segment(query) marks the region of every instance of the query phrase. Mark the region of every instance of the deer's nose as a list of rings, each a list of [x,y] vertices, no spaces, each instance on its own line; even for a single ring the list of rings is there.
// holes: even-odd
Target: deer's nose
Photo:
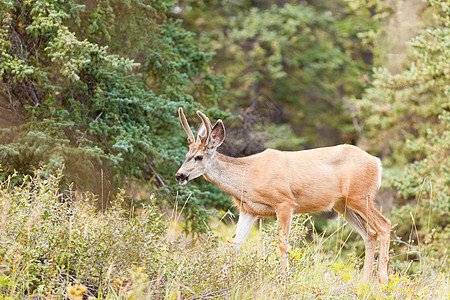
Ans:
[[[177,181],[182,181],[188,178],[187,177],[187,176],[182,173],[177,172],[175,176]]]

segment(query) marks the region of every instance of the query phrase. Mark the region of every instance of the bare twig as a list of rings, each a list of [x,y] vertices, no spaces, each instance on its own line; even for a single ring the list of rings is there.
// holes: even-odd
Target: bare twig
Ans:
[[[397,239],[392,239],[389,241],[394,242],[395,242],[408,246],[410,250],[418,255],[421,262],[424,262],[423,256],[410,244],[407,243],[401,240]]]
[[[147,159],[145,159],[146,163],[148,166],[152,171],[155,175],[161,184],[162,186],[166,186],[167,185],[163,179],[154,169],[150,163]]]

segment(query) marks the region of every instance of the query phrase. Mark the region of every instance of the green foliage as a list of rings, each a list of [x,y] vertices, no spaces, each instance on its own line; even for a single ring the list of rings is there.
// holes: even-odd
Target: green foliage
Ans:
[[[272,106],[282,111],[280,117],[273,111],[268,113],[276,125],[286,121],[302,139],[292,140],[291,148],[299,149],[306,144],[310,147],[346,142],[352,142],[355,132],[351,119],[345,110],[345,97],[361,95],[362,83],[358,80],[361,73],[369,70],[371,53],[369,45],[362,43],[359,33],[377,29],[380,24],[379,19],[371,19],[370,9],[379,10],[369,6],[354,8],[348,1],[317,1],[301,4],[294,2],[281,5],[275,1],[240,1],[239,3],[226,1],[187,1],[185,8],[185,17],[194,30],[198,30],[201,39],[208,49],[217,53],[214,58],[216,71],[226,75],[225,86],[227,90],[223,95],[220,102],[223,106],[233,108],[240,106],[262,111],[273,110]]]
[[[386,171],[386,180],[404,200],[395,204],[399,208],[394,211],[395,219],[399,224],[397,231],[405,240],[426,240],[429,244],[435,237],[437,256],[442,255],[443,249],[448,248],[450,226],[448,222],[450,207],[450,171],[449,166],[450,150],[450,104],[449,100],[450,92],[450,29],[448,25],[448,2],[429,1],[434,11],[435,22],[408,43],[411,49],[409,62],[400,74],[391,74],[385,69],[376,69],[374,73],[373,86],[367,89],[364,97],[357,102],[360,115],[364,120],[365,135],[368,139],[371,148],[377,150],[385,156],[385,165],[393,170]],[[415,204],[403,206],[407,201]]]
[[[310,218],[300,217],[294,219],[291,235],[290,266],[289,277],[281,272],[280,259],[277,249],[279,226],[275,224],[267,226],[256,241],[246,243],[240,252],[236,252],[228,242],[222,242],[210,232],[202,236],[201,243],[193,244],[182,236],[174,237],[171,227],[174,220],[167,220],[152,203],[132,211],[124,210],[123,190],[107,211],[99,212],[92,204],[93,198],[89,196],[75,197],[61,197],[59,190],[61,174],[46,176],[40,171],[26,178],[21,186],[11,186],[11,178],[0,183],[0,299],[42,298],[99,299],[172,299],[176,298],[267,299],[281,298],[366,299],[445,298],[448,294],[449,276],[442,273],[415,278],[399,273],[391,274],[389,284],[379,286],[376,282],[364,286],[359,281],[361,274],[357,267],[363,259],[353,257],[340,261],[336,260],[338,253],[322,251],[323,241],[318,235],[312,244],[306,241],[306,224]]]
[[[122,208],[123,195],[119,194],[109,210],[105,212],[96,212],[91,204],[92,198],[75,199],[73,195],[63,196],[58,192],[62,173],[47,177],[40,171],[32,176],[25,177],[21,186],[14,187],[10,184],[14,176],[1,183],[0,192],[1,228],[1,242],[0,259],[6,266],[6,273],[1,273],[9,279],[2,281],[1,294],[22,298],[18,295],[45,294],[63,295],[67,284],[76,280],[88,285],[93,283],[98,287],[110,280],[127,274],[127,269],[142,264],[150,266],[160,258],[161,241],[166,231],[166,227],[154,205],[144,206],[134,217],[130,217],[130,213]]]
[[[221,78],[215,76],[207,69],[212,55],[200,49],[193,40],[194,34],[183,29],[180,21],[169,19],[173,1],[64,1],[54,0],[17,2],[4,0],[0,2],[1,9],[0,56],[0,102],[16,117],[1,134],[0,162],[4,170],[0,177],[5,179],[16,170],[23,174],[31,174],[35,168],[46,165],[50,172],[64,167],[67,183],[73,182],[79,190],[89,189],[97,194],[115,192],[115,187],[123,185],[130,178],[151,181],[162,198],[175,194],[173,175],[183,159],[185,147],[183,132],[176,116],[176,110],[180,105],[191,111],[203,104],[214,104],[221,87]],[[195,193],[186,210],[189,221],[195,222],[198,230],[204,229],[206,211],[202,206],[206,196]],[[186,199],[192,190],[183,189],[181,199]],[[229,199],[221,204],[229,206]]]
[[[101,207],[116,194],[119,187],[137,181],[149,190],[139,201],[149,201],[151,192],[157,195],[157,204],[165,210],[182,209],[186,231],[206,231],[211,208],[226,211],[230,208],[230,198],[200,178],[186,186],[178,186],[173,177],[187,150],[186,138],[177,118],[176,109],[183,105],[192,125],[199,124],[193,111],[200,108],[213,119],[224,118],[230,115],[219,108],[245,112],[231,120],[228,133],[239,127],[247,134],[228,136],[240,149],[249,141],[268,141],[263,145],[289,150],[341,143],[358,143],[384,159],[385,181],[394,194],[393,223],[398,223],[395,233],[417,251],[409,254],[408,259],[420,259],[427,255],[435,260],[444,254],[449,242],[450,179],[449,48],[449,2],[431,0],[420,16],[426,28],[409,43],[410,55],[401,72],[388,71],[385,60],[394,45],[389,39],[393,26],[386,23],[396,17],[393,6],[385,1],[322,0],[305,2],[289,1],[230,1],[70,0],[15,1],[0,0],[0,179],[16,185],[27,185],[34,170],[46,165],[41,174],[48,176],[62,168],[65,175],[59,182],[59,193],[68,194],[71,187],[78,191],[89,190],[99,196]],[[249,118],[245,127],[238,121],[256,112],[265,117],[263,121]],[[191,266],[181,281],[196,274]],[[321,288],[313,284],[307,292],[322,292]],[[132,268],[137,282],[143,280],[141,273]],[[30,276],[28,286],[34,288],[37,281]],[[396,268],[401,269],[406,261],[396,261]],[[277,276],[258,265],[257,270]],[[125,197],[128,205],[139,202]],[[347,279],[349,271],[344,270],[341,275]],[[214,288],[225,289],[222,282]],[[374,65],[374,74],[366,75]],[[0,282],[12,282],[0,276]],[[364,86],[370,75],[372,83]],[[394,247],[399,253],[405,248]],[[360,240],[351,247],[362,245]]]

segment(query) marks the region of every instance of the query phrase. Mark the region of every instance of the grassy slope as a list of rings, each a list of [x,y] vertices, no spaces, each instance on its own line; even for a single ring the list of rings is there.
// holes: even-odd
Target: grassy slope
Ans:
[[[409,277],[401,273],[392,274],[388,285],[382,286],[375,282],[365,286],[360,283],[362,257],[340,261],[339,251],[324,251],[325,239],[318,237],[312,242],[307,242],[305,223],[310,221],[304,218],[295,219],[292,237],[291,266],[289,274],[282,274],[276,244],[277,225],[269,225],[259,237],[247,243],[240,253],[233,252],[228,242],[222,240],[212,233],[205,235],[194,245],[181,236],[173,240],[169,224],[153,206],[145,207],[132,215],[121,207],[121,194],[111,209],[104,213],[96,212],[91,204],[94,200],[87,196],[82,199],[61,199],[58,192],[59,176],[44,178],[39,173],[33,178],[28,178],[21,187],[11,189],[5,181],[0,188],[0,299],[16,299],[34,295],[38,299],[52,297],[78,299],[89,296],[93,299],[179,299],[278,299],[282,298],[303,299],[416,299],[449,299],[449,273],[421,272]]]

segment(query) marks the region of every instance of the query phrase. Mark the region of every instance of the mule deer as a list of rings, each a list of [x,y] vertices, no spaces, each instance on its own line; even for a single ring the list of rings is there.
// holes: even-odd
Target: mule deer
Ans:
[[[279,241],[283,272],[288,268],[287,256],[289,231],[293,214],[317,212],[334,209],[346,219],[364,239],[366,252],[363,273],[363,283],[368,281],[372,271],[377,237],[380,241],[380,251],[378,269],[379,282],[387,282],[387,270],[390,235],[390,222],[372,205],[375,194],[380,185],[382,169],[380,159],[369,154],[356,146],[342,145],[295,152],[280,151],[272,149],[250,156],[241,158],[234,158],[221,154],[215,150],[223,143],[226,135],[224,124],[219,119],[213,127],[207,116],[198,110],[197,112],[202,121],[196,140],[181,107],[178,111],[181,123],[188,136],[189,148],[185,161],[175,175],[180,184],[185,184],[190,180],[203,175],[205,179],[214,184],[231,196],[240,213],[234,241],[238,249],[246,238],[257,216],[276,216],[281,226]]]

